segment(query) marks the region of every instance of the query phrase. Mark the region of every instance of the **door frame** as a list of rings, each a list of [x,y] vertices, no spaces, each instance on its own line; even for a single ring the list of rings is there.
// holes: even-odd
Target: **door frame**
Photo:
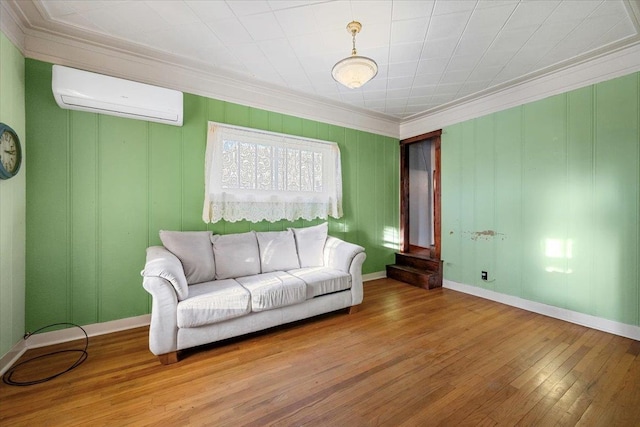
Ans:
[[[433,182],[433,198],[434,242],[434,246],[430,254],[431,258],[440,259],[441,251],[441,195],[440,182],[441,150],[441,139],[442,129],[405,139],[400,141],[400,253],[411,253],[410,237],[409,208],[410,195],[409,190],[409,147],[411,144],[418,143],[430,140],[434,147],[435,151],[435,160]]]

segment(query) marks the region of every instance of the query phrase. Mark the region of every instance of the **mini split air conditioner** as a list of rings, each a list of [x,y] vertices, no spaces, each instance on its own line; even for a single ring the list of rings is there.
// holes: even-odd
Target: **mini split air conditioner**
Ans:
[[[61,108],[106,114],[179,126],[183,125],[183,93],[178,91],[113,77],[61,66],[54,64],[53,69],[52,88],[54,97],[57,103]]]

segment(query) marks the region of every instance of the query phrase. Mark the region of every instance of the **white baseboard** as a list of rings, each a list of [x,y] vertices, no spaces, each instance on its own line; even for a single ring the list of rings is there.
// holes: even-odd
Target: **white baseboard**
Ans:
[[[43,347],[84,338],[84,334],[80,329],[73,327],[49,332],[45,332],[29,336],[27,340],[22,340],[15,345],[10,351],[0,358],[0,375],[2,375],[29,349]],[[91,337],[120,331],[150,325],[150,314],[105,322],[86,325],[82,325],[88,336]]]
[[[489,290],[444,279],[443,282],[443,287],[494,301],[565,321],[620,336],[640,341],[640,327],[610,320],[578,312],[533,301],[510,295],[504,294]]]
[[[27,349],[24,339],[17,343],[4,355],[0,359],[0,376],[4,375],[4,374],[24,353]]]
[[[363,275],[363,282],[365,282],[379,279],[386,278],[386,271],[378,271],[380,272],[376,272]]]
[[[150,314],[99,323],[81,326],[86,331],[88,336],[91,337],[149,325],[150,323]],[[74,327],[70,327],[65,329],[37,334],[31,336],[25,341],[27,349],[36,348],[52,345],[84,338],[83,332],[79,329]]]

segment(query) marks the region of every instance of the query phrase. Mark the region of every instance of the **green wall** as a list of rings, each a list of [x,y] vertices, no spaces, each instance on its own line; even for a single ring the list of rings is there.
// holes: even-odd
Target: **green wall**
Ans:
[[[442,248],[446,279],[632,325],[640,325],[639,229],[640,215],[640,72],[480,118],[445,128],[442,138]],[[489,271],[489,282],[480,280],[481,270]]]
[[[21,53],[4,34],[0,32],[0,121],[7,124],[16,131],[21,141],[23,150],[23,162],[19,174],[8,180],[0,180],[0,358],[9,352],[14,345],[21,340],[25,330],[25,216],[26,180],[25,176],[26,164],[25,111],[25,60]]]
[[[27,132],[30,140],[30,166],[27,178],[27,236],[26,321],[29,328],[65,321],[83,324],[102,322],[144,314],[150,312],[150,298],[142,287],[139,273],[144,264],[146,246],[159,244],[158,229],[209,230],[219,233],[282,230],[289,226],[307,226],[321,221],[216,223],[208,226],[202,220],[204,184],[204,155],[208,120],[338,142],[341,150],[343,170],[344,218],[330,221],[330,234],[364,246],[368,255],[362,273],[381,272],[393,259],[398,237],[398,140],[387,137],[188,94],[184,98],[184,127],[179,127],[62,109],[56,105],[51,92],[51,64],[27,59],[26,79]]]

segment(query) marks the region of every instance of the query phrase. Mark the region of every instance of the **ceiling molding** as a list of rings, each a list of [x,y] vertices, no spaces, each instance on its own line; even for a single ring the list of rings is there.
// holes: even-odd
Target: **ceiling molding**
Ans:
[[[503,89],[452,107],[423,116],[405,120],[400,125],[400,140],[405,139],[431,131],[500,111],[566,92],[640,71],[640,40],[636,43],[602,55],[520,84]]]
[[[15,46],[23,53],[25,44],[25,34],[21,25],[19,24],[21,20],[16,17],[16,12],[11,8],[7,2],[2,1],[0,4],[0,29]]]

